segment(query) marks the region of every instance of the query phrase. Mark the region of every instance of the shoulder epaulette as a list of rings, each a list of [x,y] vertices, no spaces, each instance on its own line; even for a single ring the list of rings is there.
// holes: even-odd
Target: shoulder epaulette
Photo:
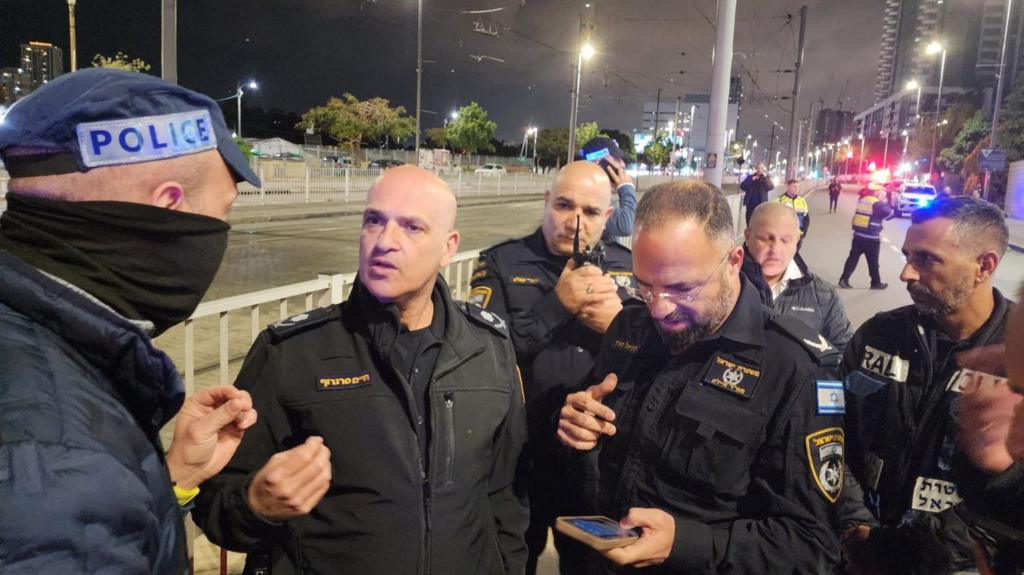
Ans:
[[[508,329],[506,321],[495,313],[488,311],[476,304],[464,301],[460,301],[457,306],[469,319],[475,323],[488,328],[503,337],[508,337]]]
[[[507,245],[518,242],[523,238],[510,238],[490,246],[480,251],[480,255],[483,256],[493,252],[498,249]]]
[[[330,305],[298,314],[273,324],[267,328],[273,342],[279,342],[327,323],[340,316],[340,306]]]
[[[608,242],[604,242],[606,249],[611,250],[620,251],[631,255],[631,249],[622,244],[616,239]]]
[[[837,365],[841,357],[842,350],[838,349],[822,335],[810,327],[802,321],[791,316],[779,315],[773,315],[769,321],[779,327],[781,332],[800,344],[820,365],[832,366]]]

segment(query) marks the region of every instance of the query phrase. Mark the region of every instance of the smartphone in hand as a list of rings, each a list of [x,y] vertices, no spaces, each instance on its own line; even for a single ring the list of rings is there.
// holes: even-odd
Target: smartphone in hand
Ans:
[[[640,530],[636,528],[630,529],[625,529],[620,526],[619,522],[605,516],[565,516],[557,517],[555,527],[558,531],[583,543],[597,550],[605,550],[629,545],[638,540],[640,536]]]

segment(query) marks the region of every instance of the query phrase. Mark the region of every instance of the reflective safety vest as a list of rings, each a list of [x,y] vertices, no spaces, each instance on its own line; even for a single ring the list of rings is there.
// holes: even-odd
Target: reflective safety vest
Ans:
[[[852,220],[852,227],[855,234],[862,237],[875,238],[879,238],[882,227],[881,221],[873,221],[872,219],[874,204],[880,200],[873,195],[865,195],[858,200],[855,213]]]
[[[804,234],[806,230],[805,222],[809,212],[809,208],[805,198],[798,196],[794,198],[789,197],[787,194],[783,194],[774,201],[787,205],[795,210],[797,214],[801,233]]]

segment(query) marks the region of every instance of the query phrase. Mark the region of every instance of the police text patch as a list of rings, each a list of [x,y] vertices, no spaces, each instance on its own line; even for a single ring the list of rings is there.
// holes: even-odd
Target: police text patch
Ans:
[[[806,444],[808,461],[813,479],[820,490],[829,502],[836,503],[841,492],[843,484],[843,469],[845,438],[843,430],[837,427],[833,427],[814,432],[806,437]]]
[[[76,128],[79,146],[83,162],[86,167],[93,167],[153,161],[215,149],[217,145],[213,124],[208,109],[180,113],[77,124]]]
[[[817,399],[817,414],[845,414],[845,399],[843,385],[840,381],[828,380],[818,380],[816,383]]]
[[[860,367],[865,370],[901,383],[906,383],[909,368],[909,360],[882,351],[870,346],[865,346],[864,352]]]
[[[918,477],[915,484],[912,502],[912,508],[916,510],[934,513],[939,513],[948,509],[961,502],[956,485],[951,482],[923,477]]]
[[[751,397],[760,378],[761,371],[724,358],[716,354],[703,380],[705,383],[747,399]]]
[[[370,375],[369,372],[353,376],[331,377],[321,377],[317,378],[317,391],[349,390],[363,387],[370,384]]]

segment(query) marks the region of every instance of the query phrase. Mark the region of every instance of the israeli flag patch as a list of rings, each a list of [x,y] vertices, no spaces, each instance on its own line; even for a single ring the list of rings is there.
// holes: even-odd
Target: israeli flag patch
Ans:
[[[840,381],[828,380],[818,380],[816,383],[817,399],[817,412],[819,415],[824,414],[845,414],[845,399],[843,385]]]
[[[186,112],[79,124],[76,128],[81,155],[85,166],[92,167],[126,164],[159,160],[215,149],[217,145],[213,124],[208,110],[203,109]]]

